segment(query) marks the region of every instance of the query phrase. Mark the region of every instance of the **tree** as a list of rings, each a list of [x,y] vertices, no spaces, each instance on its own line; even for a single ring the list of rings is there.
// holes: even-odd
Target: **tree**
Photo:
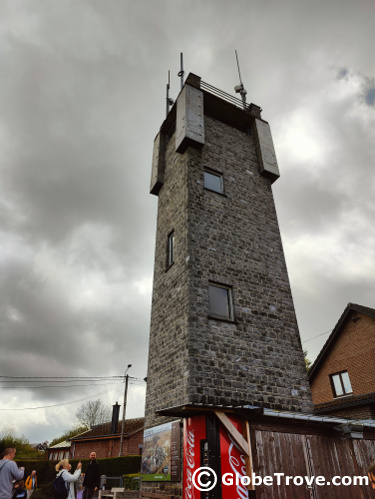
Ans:
[[[310,360],[307,357],[308,351],[306,350],[303,351],[304,355],[305,363],[305,365],[308,372],[312,364]]]
[[[20,437],[16,436],[16,433],[13,427],[9,426],[4,426],[0,431],[0,454],[7,448],[17,448],[17,458],[43,459],[45,454],[42,452],[32,447],[27,439],[22,435]]]
[[[70,430],[66,430],[63,435],[54,439],[49,443],[49,447],[51,447],[55,445],[68,439],[78,435],[88,430],[87,426],[76,426]]]
[[[85,427],[88,429],[93,426],[105,423],[111,420],[111,408],[107,406],[99,399],[94,401],[89,401],[82,405],[77,411],[75,415],[76,420],[79,425]]]

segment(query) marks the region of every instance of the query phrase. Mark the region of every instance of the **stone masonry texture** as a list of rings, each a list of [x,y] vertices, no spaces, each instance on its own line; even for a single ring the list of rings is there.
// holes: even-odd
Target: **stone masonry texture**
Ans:
[[[176,153],[173,133],[166,141],[164,183],[159,193],[157,226],[146,404],[146,428],[159,424],[166,419],[155,416],[155,411],[163,408],[193,403],[236,406],[248,404],[281,410],[312,412],[312,403],[274,204],[270,180],[260,175],[253,136],[205,115],[204,119],[205,131],[205,143],[201,150],[190,147],[182,154]],[[209,318],[209,285],[211,281],[231,286],[233,290],[234,322]],[[204,189],[204,172],[206,168],[222,173],[224,182],[224,195]],[[174,265],[167,269],[167,238],[174,231],[175,245]]]

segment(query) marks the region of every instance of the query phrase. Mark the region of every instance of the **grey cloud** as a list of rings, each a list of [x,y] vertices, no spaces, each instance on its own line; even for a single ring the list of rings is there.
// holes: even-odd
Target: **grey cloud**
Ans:
[[[201,76],[206,81],[232,94],[238,78],[233,49],[239,51],[242,75],[250,101],[261,105],[274,133],[277,154],[285,123],[290,124],[295,109],[314,110],[315,125],[329,140],[328,166],[308,158],[302,165],[289,150],[286,164],[280,164],[282,177],[273,188],[283,236],[294,245],[305,233],[317,237],[331,234],[335,228],[342,227],[338,244],[349,247],[353,241],[371,251],[373,210],[373,136],[369,125],[350,114],[358,106],[371,113],[374,105],[374,67],[372,51],[373,15],[369,15],[367,2],[360,1],[360,7],[346,0],[340,3],[340,18],[335,5],[319,0],[312,5],[290,1],[285,4],[213,1],[135,2],[70,0],[49,2],[5,0],[0,6],[2,57],[0,61],[1,82],[0,101],[0,227],[3,246],[0,250],[0,326],[2,374],[118,374],[130,361],[135,376],[145,377],[151,296],[148,284],[152,274],[157,199],[148,194],[153,140],[164,118],[167,69],[171,69],[171,95],[175,98],[179,91],[179,52],[184,51],[185,69]],[[313,254],[297,266],[288,261],[302,337],[309,337],[333,326],[348,300],[370,305],[372,284],[362,276],[349,278],[338,269],[330,276],[324,274],[328,262]],[[327,67],[336,64],[330,80],[350,85],[352,76],[363,75],[354,108],[352,95],[338,97],[327,82]],[[32,405],[69,399],[69,391],[32,391]],[[28,438],[48,432],[55,422],[50,414],[45,425],[18,423]],[[323,108],[321,101],[326,84],[329,91]],[[302,285],[310,278],[308,290]],[[321,176],[311,174],[321,168]]]
[[[374,107],[375,103],[375,82],[373,81],[372,81],[368,88],[365,91],[365,101],[368,106],[373,107]]]
[[[348,75],[348,69],[344,68],[340,68],[338,71],[338,78],[341,79],[345,79]]]
[[[315,180],[309,175],[305,175],[301,173],[294,172],[285,179],[282,200],[279,201],[279,195],[277,189],[275,194],[279,217],[283,228],[291,235],[294,233],[315,233],[323,230],[327,230],[337,223],[337,217],[339,217],[345,203],[344,196],[340,193],[331,191],[329,183]]]

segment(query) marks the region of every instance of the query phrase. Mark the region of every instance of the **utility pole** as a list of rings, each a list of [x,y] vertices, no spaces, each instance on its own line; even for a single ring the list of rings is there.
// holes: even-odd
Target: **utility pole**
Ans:
[[[133,365],[129,364],[124,374],[125,380],[124,398],[123,407],[123,414],[122,421],[121,436],[119,454],[119,458],[122,454],[123,445],[124,431],[124,427],[126,411],[127,398],[128,384],[129,376],[127,372],[132,366]]]

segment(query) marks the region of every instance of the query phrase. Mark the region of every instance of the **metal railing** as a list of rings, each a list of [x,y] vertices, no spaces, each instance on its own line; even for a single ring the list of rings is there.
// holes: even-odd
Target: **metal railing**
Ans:
[[[248,105],[245,109],[243,102],[239,99],[205,82],[201,80],[200,85],[202,90],[203,90],[212,94],[241,109],[247,111],[245,112],[249,112]]]
[[[101,475],[100,487],[103,491],[106,487],[112,488],[113,487],[123,487],[123,478],[122,476],[116,477],[110,477],[105,475]]]

